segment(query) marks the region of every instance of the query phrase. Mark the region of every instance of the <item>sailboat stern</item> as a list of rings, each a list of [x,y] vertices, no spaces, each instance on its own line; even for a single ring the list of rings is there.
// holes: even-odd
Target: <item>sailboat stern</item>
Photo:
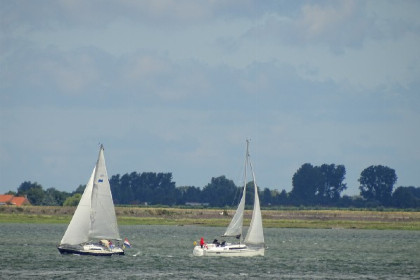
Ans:
[[[204,254],[204,249],[200,247],[202,246],[195,246],[193,250],[193,255],[196,256],[203,256]]]
[[[264,256],[265,254],[265,246],[263,245],[261,246],[247,245],[247,251],[250,257],[251,256]]]

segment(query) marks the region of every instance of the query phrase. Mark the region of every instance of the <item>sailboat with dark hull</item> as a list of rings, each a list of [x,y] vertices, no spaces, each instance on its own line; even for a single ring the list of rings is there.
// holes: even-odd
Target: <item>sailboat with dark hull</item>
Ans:
[[[210,244],[199,245],[194,247],[193,252],[193,256],[227,256],[238,257],[243,256],[247,257],[256,256],[264,256],[265,252],[264,236],[263,231],[262,217],[261,212],[257,186],[249,152],[249,140],[247,140],[244,179],[244,184],[242,196],[239,204],[234,216],[222,237],[235,237],[239,239],[239,243],[214,242]],[[245,208],[245,202],[247,179],[247,169],[250,169],[252,176],[254,191],[254,203],[251,221],[245,239],[242,241],[242,234],[243,220]]]
[[[103,145],[101,145],[97,162],[78,205],[65,233],[58,247],[59,253],[64,254],[90,255],[99,256],[124,255],[124,249],[118,245],[121,240],[120,236],[107,172],[105,162]]]

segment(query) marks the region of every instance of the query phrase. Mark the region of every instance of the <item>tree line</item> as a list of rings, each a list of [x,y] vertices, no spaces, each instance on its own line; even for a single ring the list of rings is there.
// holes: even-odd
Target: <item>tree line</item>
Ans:
[[[370,207],[420,208],[420,187],[408,186],[400,186],[394,189],[397,178],[395,170],[386,166],[378,165],[368,167],[362,171],[359,180],[360,195],[356,196],[341,195],[347,186],[344,182],[346,171],[344,165],[326,164],[315,166],[309,163],[304,163],[295,173],[292,178],[292,188],[290,192],[274,190],[258,187],[259,196],[261,205],[266,207],[287,206],[315,206],[338,207]],[[213,207],[228,207],[237,205],[243,188],[224,176],[213,177],[209,183],[202,188],[191,186],[183,186],[177,187],[172,177],[172,173],[134,172],[114,175],[110,178],[110,185],[115,205],[165,205],[172,206],[189,204]],[[81,185],[74,191],[70,193],[51,188],[44,190],[40,184],[27,181],[18,186],[17,193],[10,191],[9,193],[21,196],[26,196],[32,205],[57,205],[72,206],[77,205],[86,185]],[[247,182],[247,194],[246,205],[252,205],[254,189],[251,182]]]

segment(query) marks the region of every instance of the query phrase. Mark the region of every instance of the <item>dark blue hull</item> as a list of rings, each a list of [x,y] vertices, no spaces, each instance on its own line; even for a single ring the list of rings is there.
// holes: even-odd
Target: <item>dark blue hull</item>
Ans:
[[[124,251],[116,251],[118,252],[106,251],[96,252],[88,251],[81,249],[65,247],[59,247],[61,246],[57,247],[57,248],[61,254],[66,254],[83,255],[102,256],[122,255],[124,255]]]

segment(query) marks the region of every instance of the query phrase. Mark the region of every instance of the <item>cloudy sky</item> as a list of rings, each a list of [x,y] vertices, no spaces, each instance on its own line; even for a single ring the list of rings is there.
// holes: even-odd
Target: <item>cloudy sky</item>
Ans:
[[[46,189],[52,187],[71,192],[80,184],[86,184],[96,160],[100,143],[104,143],[109,175],[133,172],[172,172],[175,184],[203,187],[214,177],[225,175],[240,185],[245,149],[245,139],[251,138],[251,154],[259,187],[290,191],[292,187],[292,176],[302,164],[343,164],[347,171],[345,182],[349,187],[343,194],[358,195],[358,179],[362,170],[372,165],[385,165],[395,169],[398,177],[397,186],[420,185],[420,1],[270,1],[235,0],[219,1],[169,0],[137,1],[126,0],[112,1],[56,0],[22,1],[0,0],[0,194],[15,189],[24,181],[38,182]]]

